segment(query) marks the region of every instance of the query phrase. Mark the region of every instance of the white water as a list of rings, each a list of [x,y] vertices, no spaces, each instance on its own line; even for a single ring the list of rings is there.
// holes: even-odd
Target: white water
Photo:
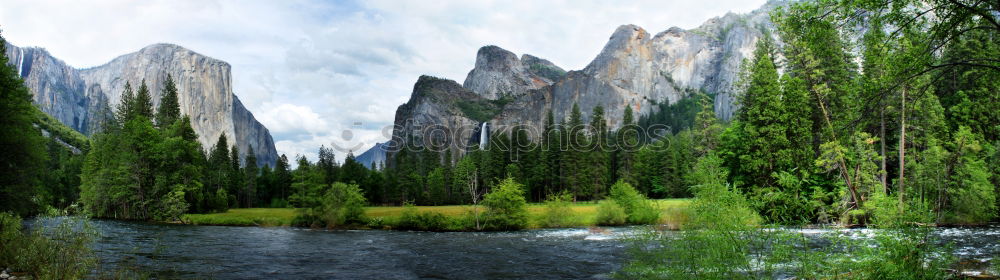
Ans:
[[[22,68],[24,57],[24,55],[23,48],[18,48],[19,52],[19,61],[17,65],[18,71],[18,76],[23,78],[22,74],[23,70]]]
[[[481,150],[485,150],[487,146],[488,142],[488,123],[484,122],[481,129],[480,134],[480,139],[479,146]]]

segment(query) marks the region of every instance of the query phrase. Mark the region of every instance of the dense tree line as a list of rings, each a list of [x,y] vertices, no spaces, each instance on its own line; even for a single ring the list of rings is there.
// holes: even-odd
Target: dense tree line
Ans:
[[[178,91],[170,75],[163,82],[160,104],[154,112],[148,87],[143,80],[135,92],[128,81],[113,117],[105,123],[102,131],[92,137],[92,149],[85,160],[81,176],[82,180],[80,202],[94,216],[124,219],[178,219],[181,214],[224,211],[231,207],[282,206],[290,193],[291,176],[286,156],[282,156],[273,170],[268,164],[259,169],[251,146],[244,159],[235,145],[230,146],[224,134],[220,136],[218,142],[206,155],[187,115],[181,115],[177,97]]]
[[[299,155],[294,171],[283,154],[275,166],[258,166],[252,150],[241,153],[223,134],[205,154],[186,116],[180,115],[176,88],[169,77],[163,82],[160,106],[154,110],[148,88],[143,81],[135,92],[128,83],[119,106],[79,156],[42,137],[35,125],[44,123],[31,112],[30,94],[11,67],[3,67],[4,145],[12,152],[4,155],[2,207],[38,210],[41,204],[64,208],[76,201],[95,216],[129,219],[174,219],[183,213],[219,212],[231,207],[285,207],[316,208],[337,183],[356,187],[368,204],[401,205],[475,204],[507,177],[522,187],[526,201],[539,202],[565,193],[572,200],[599,200],[609,197],[612,183],[621,181],[634,186],[640,195],[655,198],[692,196],[697,161],[710,155],[726,170],[726,182],[748,197],[748,202],[768,222],[793,224],[823,222],[864,223],[878,208],[894,204],[899,212],[932,212],[936,223],[981,223],[997,217],[1000,153],[999,67],[995,58],[1000,56],[995,7],[979,2],[965,6],[941,2],[815,1],[792,4],[773,13],[777,33],[765,32],[752,57],[744,62],[737,87],[738,111],[728,123],[714,118],[713,95],[689,90],[687,99],[659,104],[648,115],[638,116],[626,106],[619,129],[611,130],[604,106],[583,109],[576,105],[559,120],[549,110],[537,136],[524,127],[506,128],[492,136],[485,149],[472,148],[461,155],[424,149],[404,149],[392,155],[390,166],[361,166],[350,152],[342,162],[336,159],[332,148],[320,147],[316,163]],[[930,18],[921,8],[929,7],[945,12]],[[655,128],[669,128],[661,136]],[[865,25],[864,30],[843,27]]]
[[[876,209],[867,202],[893,197],[900,211],[931,211],[937,223],[982,223],[997,217],[1000,112],[997,108],[1000,69],[995,59],[1000,52],[994,8],[983,3],[966,7],[934,2],[897,4],[869,1],[830,4],[822,1],[793,4],[773,14],[778,34],[765,33],[752,58],[744,63],[738,88],[739,109],[731,122],[721,123],[713,117],[711,96],[699,93],[676,104],[662,104],[636,126],[630,108],[626,108],[623,127],[609,132],[602,107],[594,107],[588,124],[576,105],[564,120],[554,120],[550,111],[542,135],[521,146],[524,135],[517,127],[493,136],[487,149],[470,151],[460,159],[428,151],[400,151],[395,168],[384,173],[398,188],[384,188],[383,202],[413,201],[419,204],[471,203],[469,190],[485,192],[508,173],[525,186],[528,199],[535,201],[566,191],[576,200],[593,200],[606,198],[609,184],[620,179],[635,185],[642,194],[652,197],[688,197],[693,182],[690,173],[698,158],[714,153],[727,171],[727,181],[737,187],[768,222],[792,224],[822,222],[864,223]],[[622,144],[632,140],[632,129],[645,130],[655,126],[682,128],[662,137],[639,138],[641,148]],[[923,4],[949,11],[946,18],[927,17],[919,11]],[[853,24],[867,24],[873,27],[858,31],[841,28]]]
[[[652,125],[666,126],[643,119],[645,128],[636,123],[636,117],[631,107],[626,107],[622,116],[623,126],[615,131],[610,130],[604,108],[600,105],[592,108],[589,122],[584,121],[581,108],[575,104],[565,120],[556,120],[549,111],[540,135],[532,135],[526,127],[514,127],[491,136],[485,149],[474,148],[456,160],[449,151],[442,152],[408,149],[401,150],[393,157],[394,167],[383,172],[386,185],[377,196],[382,203],[394,204],[408,202],[420,205],[462,204],[473,203],[477,196],[490,191],[497,183],[509,176],[525,187],[526,200],[537,202],[544,201],[551,195],[566,193],[574,200],[598,200],[608,197],[611,184],[620,180],[637,186],[642,195],[653,197],[689,197],[684,177],[690,169],[690,162],[703,147],[695,143],[704,131],[720,130],[713,113],[711,100],[707,95],[695,93],[699,109],[691,113],[691,121],[685,127],[701,126],[697,133],[688,128],[675,135],[664,129],[666,136],[653,139],[646,133]],[[643,145],[647,140],[653,143]]]

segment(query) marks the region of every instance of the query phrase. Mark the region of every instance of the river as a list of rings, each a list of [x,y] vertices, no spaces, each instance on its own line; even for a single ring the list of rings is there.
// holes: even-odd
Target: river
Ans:
[[[113,265],[127,265],[167,278],[254,279],[260,278],[283,279],[565,279],[603,278],[619,268],[624,259],[624,243],[614,234],[592,234],[586,229],[535,230],[515,232],[477,233],[457,232],[410,232],[363,230],[331,231],[281,227],[185,226],[96,220],[92,222],[103,235],[95,247],[103,263]]]
[[[562,279],[608,278],[626,259],[624,237],[643,229],[639,227],[609,228],[607,232],[596,233],[586,229],[555,229],[484,233],[460,232],[414,232],[359,230],[316,230],[282,227],[193,226],[95,220],[91,223],[102,234],[95,247],[104,269],[126,266],[148,272],[159,278],[264,279]],[[971,270],[981,270],[990,259],[1000,255],[1000,225],[987,227],[935,229],[935,234],[954,246],[955,253],[963,262],[972,264]],[[817,236],[830,231],[822,229],[794,229],[802,234]],[[847,232],[855,238],[867,238],[872,230],[856,229]]]

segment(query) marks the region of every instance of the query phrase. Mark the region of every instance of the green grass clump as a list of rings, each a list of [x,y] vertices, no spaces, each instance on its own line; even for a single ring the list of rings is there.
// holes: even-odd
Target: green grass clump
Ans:
[[[411,205],[405,206],[401,216],[399,216],[392,228],[400,230],[438,231],[448,230],[452,224],[451,220],[442,213],[429,211],[418,211],[417,208]]]
[[[657,222],[660,217],[660,213],[655,204],[651,203],[646,197],[638,192],[629,184],[623,181],[619,181],[612,186],[610,194],[610,198],[616,202],[624,211],[626,215],[626,223],[638,225],[642,224],[652,224]]]
[[[621,207],[618,203],[613,200],[603,200],[598,204],[597,211],[596,224],[604,226],[617,226],[626,224],[627,215],[624,208]]]
[[[183,216],[182,220],[186,223],[197,225],[217,225],[240,226],[287,226],[291,224],[296,215],[295,209],[289,208],[235,208],[222,213],[202,214],[188,214]]]
[[[544,204],[545,210],[542,215],[539,216],[538,223],[540,227],[553,228],[568,227],[578,225],[578,221],[571,205],[572,196],[568,193],[565,192],[557,195],[551,195]]]
[[[445,217],[449,223],[446,230],[455,231],[475,230],[475,218],[468,213],[474,212],[472,205],[450,205],[448,206],[385,206],[365,207],[366,224],[369,229],[398,229],[396,225],[407,210],[412,208],[418,213],[433,213]],[[295,208],[235,208],[221,213],[199,214],[186,214],[181,218],[185,223],[197,225],[258,226],[290,226],[297,213]],[[568,199],[559,206],[557,211],[552,212],[548,204],[542,203],[530,204],[525,206],[529,222],[526,228],[581,227],[603,224],[598,222],[599,204],[594,202],[572,202]],[[671,228],[679,227],[689,220],[688,209],[691,199],[665,199],[649,201],[659,212],[659,222]],[[486,206],[479,206],[482,221],[486,219]],[[553,222],[545,222],[551,217]]]

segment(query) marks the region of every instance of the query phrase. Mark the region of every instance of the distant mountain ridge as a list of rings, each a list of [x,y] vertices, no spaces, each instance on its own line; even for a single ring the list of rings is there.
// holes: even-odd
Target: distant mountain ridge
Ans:
[[[378,168],[382,168],[385,163],[386,157],[387,147],[387,143],[381,142],[383,143],[377,143],[371,148],[356,157],[355,160],[366,167],[370,169],[373,167]]]
[[[231,145],[236,144],[244,158],[252,146],[259,164],[275,164],[277,157],[274,142],[267,128],[258,122],[232,91],[231,79],[231,67],[228,63],[205,56],[173,44],[156,44],[148,46],[136,52],[120,56],[103,65],[84,69],[76,69],[55,58],[42,48],[23,48],[8,44],[6,54],[32,92],[34,105],[69,127],[86,135],[94,133],[104,119],[111,116],[112,109],[119,103],[125,82],[130,82],[135,89],[144,78],[153,98],[154,107],[159,104],[161,84],[168,74],[172,75],[179,91],[179,100],[181,112],[191,117],[192,126],[199,136],[199,142],[207,149],[213,146],[221,134],[226,133]]]
[[[536,130],[541,129],[548,111],[552,111],[557,123],[566,118],[574,103],[580,106],[585,123],[589,122],[592,107],[603,106],[610,130],[621,126],[623,112],[627,105],[640,115],[648,115],[658,109],[655,104],[665,102],[674,103],[690,96],[691,92],[702,91],[715,95],[715,112],[721,119],[730,119],[738,107],[733,96],[742,61],[752,55],[758,40],[764,36],[774,36],[774,24],[770,22],[769,12],[787,2],[772,1],[747,14],[730,14],[710,19],[699,27],[689,30],[674,27],[652,36],[643,28],[633,25],[622,25],[615,30],[601,52],[583,70],[565,71],[548,61],[526,54],[519,59],[516,54],[496,46],[485,46],[478,51],[475,65],[462,85],[450,80],[421,76],[416,83],[410,99],[397,109],[389,156],[403,146],[423,146],[446,141],[454,155],[462,155],[473,146],[468,143],[477,142],[483,122],[494,130],[503,131],[520,124]],[[429,135],[424,130],[429,127],[447,128]]]

